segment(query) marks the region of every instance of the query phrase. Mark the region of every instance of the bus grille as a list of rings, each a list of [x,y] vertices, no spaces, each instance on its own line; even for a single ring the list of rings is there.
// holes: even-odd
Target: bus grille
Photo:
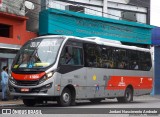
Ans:
[[[34,86],[38,85],[39,81],[35,80],[37,81],[17,81],[19,80],[16,81],[17,85],[22,86]]]

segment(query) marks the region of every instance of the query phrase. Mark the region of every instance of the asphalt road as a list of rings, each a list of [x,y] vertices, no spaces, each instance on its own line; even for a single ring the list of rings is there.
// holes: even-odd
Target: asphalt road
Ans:
[[[47,114],[49,115],[44,115],[46,116],[51,116],[52,114],[57,115],[54,117],[61,117],[63,116],[68,117],[66,116],[73,117],[78,116],[89,117],[87,116],[99,117],[110,116],[117,117],[122,116],[120,117],[137,116],[142,116],[140,117],[146,116],[150,117],[150,116],[154,117],[155,116],[160,116],[160,114],[154,114],[148,113],[150,109],[150,111],[160,113],[160,96],[150,96],[146,95],[148,96],[142,96],[134,97],[134,101],[131,103],[118,103],[116,99],[107,99],[101,102],[102,103],[95,104],[91,103],[88,101],[81,100],[77,101],[76,105],[75,106],[65,107],[60,107],[54,102],[48,102],[47,104],[43,104],[37,105],[34,107],[26,107],[22,104],[12,105],[6,105],[0,108],[5,109],[11,109],[12,111],[12,115],[13,113],[15,114],[11,116],[13,117],[17,117],[21,115],[23,113],[35,113],[27,110],[33,110],[38,113]],[[137,111],[141,112],[137,114],[133,114],[123,113],[126,112],[130,112],[133,111],[139,112]],[[147,111],[147,114],[141,114],[142,111]],[[37,116],[44,117],[45,116],[40,115],[35,115]],[[17,114],[18,112],[22,113],[18,115]],[[28,115],[23,115],[24,117]],[[16,111],[16,110],[20,110],[21,111]]]

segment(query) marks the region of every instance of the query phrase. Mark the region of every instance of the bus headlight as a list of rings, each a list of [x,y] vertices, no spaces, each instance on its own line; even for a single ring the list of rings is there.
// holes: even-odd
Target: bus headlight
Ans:
[[[53,76],[54,72],[50,72],[48,73],[41,78],[39,82],[39,84],[40,84],[51,78]]]
[[[46,74],[48,78],[52,77],[54,73],[52,72],[50,72]]]

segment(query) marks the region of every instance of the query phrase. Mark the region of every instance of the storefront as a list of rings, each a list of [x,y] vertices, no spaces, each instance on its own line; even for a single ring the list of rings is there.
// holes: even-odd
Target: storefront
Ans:
[[[118,40],[123,42],[130,43],[145,45],[150,45],[151,43],[151,30],[153,27],[149,25],[132,22],[121,20],[117,20],[106,18],[90,15],[85,14],[81,13],[64,10],[51,9],[47,9],[40,12],[39,27],[39,35],[48,35],[52,34],[57,35],[55,34],[66,35],[70,35],[82,37],[86,37],[95,36],[114,40]]]
[[[25,42],[31,38],[38,36],[34,33],[32,32],[27,32],[26,29],[26,24],[27,18],[23,16],[19,16],[12,14],[8,13],[0,12],[0,72],[2,69],[2,67],[7,65],[9,67],[9,71],[10,71],[10,67],[14,58],[16,54],[20,48]]]

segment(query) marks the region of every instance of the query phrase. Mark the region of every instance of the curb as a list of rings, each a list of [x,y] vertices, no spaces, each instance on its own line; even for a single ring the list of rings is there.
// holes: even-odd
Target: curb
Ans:
[[[15,107],[19,106],[23,106],[23,104],[3,104],[1,105],[0,106],[1,107],[10,107],[15,106],[13,107],[17,106]]]

